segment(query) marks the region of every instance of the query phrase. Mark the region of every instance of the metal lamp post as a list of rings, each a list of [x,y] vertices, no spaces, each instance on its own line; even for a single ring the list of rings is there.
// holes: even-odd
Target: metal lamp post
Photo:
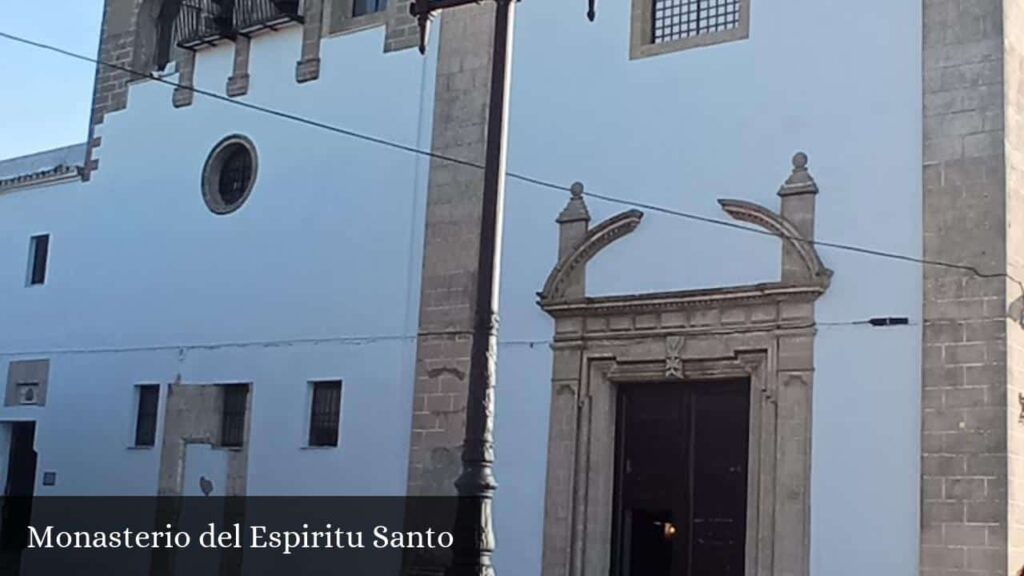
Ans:
[[[479,245],[472,344],[471,349],[465,436],[462,449],[462,472],[455,484],[459,498],[455,527],[452,563],[446,576],[495,576],[491,559],[496,544],[492,524],[492,501],[497,485],[493,470],[494,455],[493,442],[498,314],[498,290],[500,274],[500,248],[506,161],[507,117],[515,0],[495,0],[496,4],[488,121],[485,156],[483,202]],[[419,52],[425,53],[430,21],[435,11],[470,4],[478,4],[480,0],[413,0],[409,11],[418,21],[420,29]],[[588,18],[593,21],[595,0],[589,0]]]

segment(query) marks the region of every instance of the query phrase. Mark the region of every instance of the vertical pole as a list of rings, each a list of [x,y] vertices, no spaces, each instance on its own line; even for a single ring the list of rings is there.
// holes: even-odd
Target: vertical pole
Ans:
[[[497,485],[493,472],[493,441],[500,264],[506,158],[508,100],[515,0],[496,0],[494,38],[487,136],[486,141],[484,187],[478,262],[465,437],[462,452],[463,471],[455,484],[459,495],[452,564],[447,576],[495,576],[491,560],[495,544],[492,522],[492,501]]]

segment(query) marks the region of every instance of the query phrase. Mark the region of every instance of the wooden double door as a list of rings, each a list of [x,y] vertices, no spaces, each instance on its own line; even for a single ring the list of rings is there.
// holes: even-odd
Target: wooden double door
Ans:
[[[744,576],[746,542],[750,396],[749,381],[724,381],[720,382],[636,384],[620,386],[617,406],[615,516],[613,543],[612,576]]]

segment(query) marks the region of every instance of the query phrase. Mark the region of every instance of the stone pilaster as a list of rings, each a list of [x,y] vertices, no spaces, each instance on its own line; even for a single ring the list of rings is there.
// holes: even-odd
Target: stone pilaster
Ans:
[[[778,193],[781,199],[780,214],[795,226],[803,238],[813,239],[816,197],[819,191],[817,186],[807,167],[808,157],[803,153],[797,153],[793,159],[793,171]],[[782,281],[796,281],[804,279],[806,268],[795,248],[783,242]]]
[[[572,198],[556,220],[559,225],[559,261],[567,256],[586,238],[591,220],[589,212],[583,198],[584,186],[577,182],[571,187]],[[580,266],[565,289],[564,296],[569,299],[578,298],[583,298],[585,294],[586,272],[586,266]]]
[[[1010,515],[1007,494],[1020,475],[1011,475],[1007,461],[1010,414],[1007,342],[1020,330],[1006,322],[1009,284],[998,275],[1008,271],[1007,228],[1013,215],[1008,202],[1004,148],[1004,9],[1014,3],[1001,0],[924,0],[924,159],[923,222],[925,259],[969,265],[992,277],[985,278],[962,270],[936,266],[924,266],[923,316],[921,574],[931,576],[973,574],[999,576],[1019,568],[1019,558],[1011,557],[1007,531]]]
[[[453,483],[461,470],[460,451],[464,433],[473,315],[473,308],[484,172],[480,169],[436,159],[431,162],[427,204],[413,416],[408,485],[409,495],[454,495]],[[484,161],[491,66],[490,50],[494,33],[494,5],[486,3],[444,12],[441,16],[433,127],[432,146],[433,152],[482,165]]]

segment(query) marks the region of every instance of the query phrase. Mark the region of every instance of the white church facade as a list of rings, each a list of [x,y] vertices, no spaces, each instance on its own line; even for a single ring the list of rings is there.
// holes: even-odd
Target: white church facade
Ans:
[[[1024,8],[1005,0],[894,2],[720,0],[524,1],[517,6],[505,201],[496,410],[495,562],[499,574],[558,576],[627,575],[860,576],[1011,574],[1024,562],[1024,358],[1021,170],[1024,166],[1024,104],[1020,99]],[[424,56],[407,0],[106,0],[100,58],[90,133],[83,145],[0,162],[0,370],[6,378],[0,417],[0,475],[9,493],[40,496],[161,495],[441,495],[453,493],[463,432],[483,173],[494,8],[488,3],[445,11],[433,24]]]

